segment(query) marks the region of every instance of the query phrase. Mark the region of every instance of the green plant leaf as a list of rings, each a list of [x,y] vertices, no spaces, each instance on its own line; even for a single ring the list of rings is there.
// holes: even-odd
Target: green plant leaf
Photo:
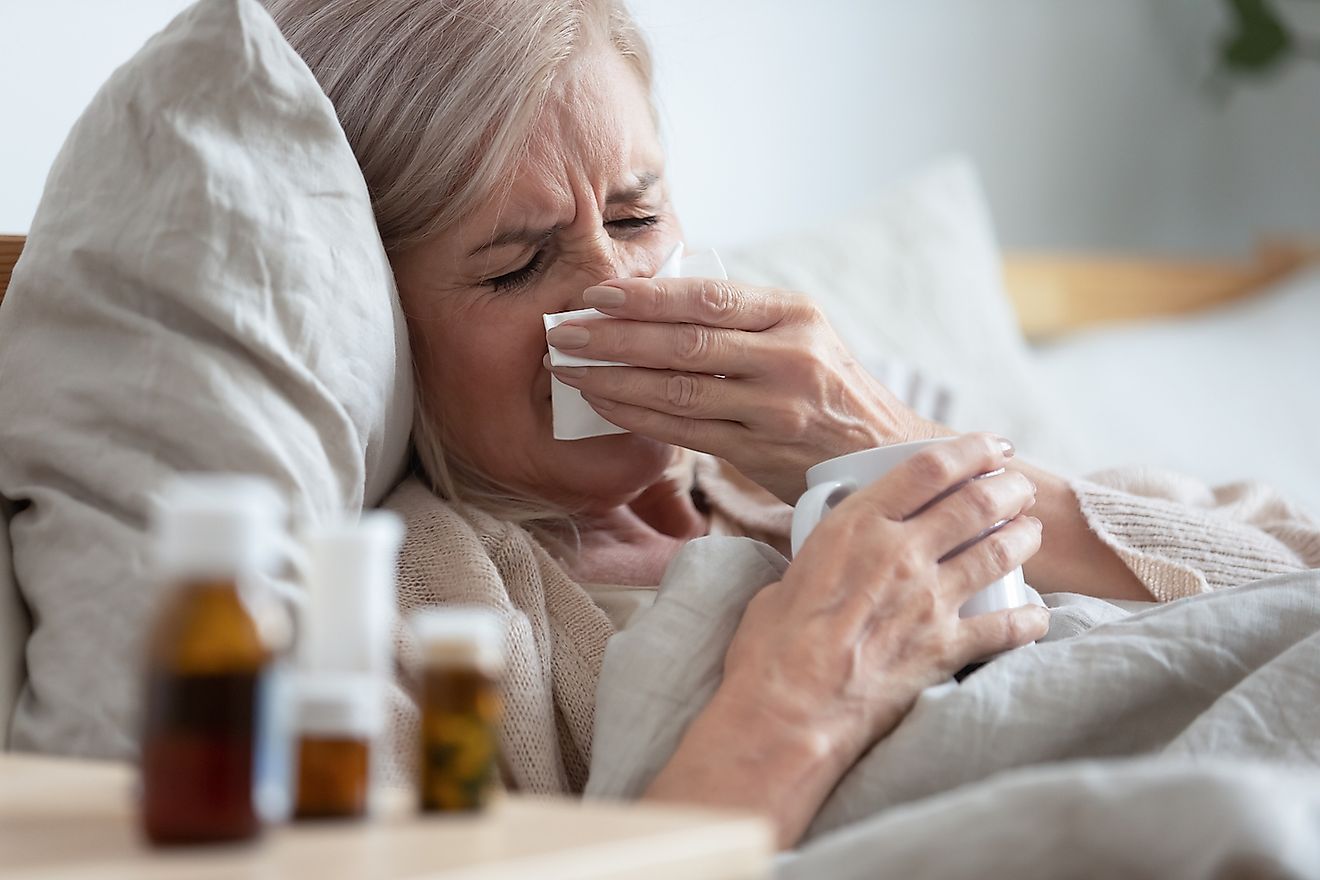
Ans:
[[[1234,29],[1220,46],[1220,62],[1231,72],[1253,74],[1267,73],[1284,63],[1294,51],[1294,39],[1287,25],[1268,0],[1227,0],[1234,16]]]

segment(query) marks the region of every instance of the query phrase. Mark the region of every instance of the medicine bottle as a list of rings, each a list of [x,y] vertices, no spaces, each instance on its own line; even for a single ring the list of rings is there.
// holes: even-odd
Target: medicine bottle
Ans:
[[[485,808],[497,783],[498,736],[502,713],[500,684],[504,663],[504,622],[491,610],[478,607],[441,607],[417,612],[410,621],[419,645],[421,670],[419,807],[424,812],[472,811]]]
[[[294,725],[299,746],[295,817],[301,819],[355,818],[367,815],[371,807],[376,748],[386,726],[386,689],[392,662],[391,626],[395,607],[395,568],[404,526],[396,515],[381,510],[364,513],[358,523],[317,528],[306,535],[306,593],[299,633]]]
[[[274,489],[260,479],[223,475],[189,475],[167,484],[154,511],[153,528],[158,572],[165,582],[162,604],[147,641],[147,675],[141,748],[142,820],[147,838],[159,844],[231,841],[257,836],[264,821],[278,815],[288,794],[287,744],[278,728],[279,681],[278,658],[288,643],[289,627],[274,597],[266,591],[261,577],[275,567],[286,507]]]

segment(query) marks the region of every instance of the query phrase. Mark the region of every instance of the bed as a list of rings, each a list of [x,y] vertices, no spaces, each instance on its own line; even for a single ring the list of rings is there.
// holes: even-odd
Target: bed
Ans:
[[[1261,395],[1242,395],[1235,408],[1207,408],[1194,401],[1170,405],[1164,394],[1140,394],[1152,361],[1176,352],[1178,367],[1170,381],[1194,388],[1198,373],[1224,364],[1220,344],[1238,321],[1250,319],[1249,341],[1268,350],[1272,328],[1299,345],[1297,331],[1320,325],[1320,275],[1307,271],[1317,252],[1300,245],[1266,246],[1249,260],[1183,260],[1011,254],[1004,259],[1005,282],[1024,335],[1032,343],[1037,365],[1067,409],[1069,421],[1086,440],[1074,460],[1060,463],[1077,470],[1141,461],[1186,468],[1207,479],[1263,477],[1285,489],[1313,511],[1320,509],[1320,401],[1307,389],[1286,386],[1292,405],[1278,408],[1272,423],[1286,441],[1272,450],[1236,412],[1263,405]],[[27,628],[26,614],[12,589],[0,596],[0,642],[6,646],[0,661],[0,717],[7,717],[21,679],[21,644]],[[23,236],[0,236],[0,303],[24,244]],[[1238,391],[1271,381],[1275,362],[1263,361],[1233,368]],[[1119,400],[1135,415],[1116,424],[1111,415]],[[1115,368],[1115,352],[1128,352],[1128,367]],[[1312,352],[1311,376],[1320,375],[1320,364]],[[8,566],[7,547],[0,547],[0,564]],[[1305,314],[1315,315],[1318,320],[1304,324]]]

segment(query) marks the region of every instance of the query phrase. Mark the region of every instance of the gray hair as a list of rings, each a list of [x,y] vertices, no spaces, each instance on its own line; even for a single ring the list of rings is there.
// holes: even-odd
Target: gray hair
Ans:
[[[461,221],[481,201],[508,185],[508,172],[525,154],[534,121],[564,64],[592,42],[607,41],[629,62],[649,92],[652,82],[651,53],[622,0],[266,0],[266,7],[292,47],[304,59],[333,104],[365,178],[380,233],[388,254],[396,255]],[[420,462],[436,491],[452,501],[470,503],[507,520],[528,525],[565,519],[566,513],[497,485],[446,451],[444,431],[419,395],[414,440]]]
[[[293,48],[301,55],[332,102],[366,179],[382,240],[391,254],[407,248],[454,224],[499,187],[503,175],[522,154],[535,116],[564,63],[594,39],[605,38],[630,62],[649,90],[652,74],[649,49],[621,0],[268,0],[265,5]]]

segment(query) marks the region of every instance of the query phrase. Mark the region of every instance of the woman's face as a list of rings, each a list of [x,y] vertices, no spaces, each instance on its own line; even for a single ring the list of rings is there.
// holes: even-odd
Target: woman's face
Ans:
[[[668,199],[663,157],[645,91],[637,76],[616,52],[603,50],[580,58],[546,106],[532,138],[530,154],[514,173],[506,194],[498,194],[455,228],[393,259],[424,399],[444,427],[448,448],[487,476],[507,486],[575,508],[602,510],[627,502],[659,478],[670,459],[671,447],[630,433],[570,442],[552,439],[550,374],[542,365],[547,349],[541,314],[581,308],[584,289],[611,278],[652,275],[682,236]]]

